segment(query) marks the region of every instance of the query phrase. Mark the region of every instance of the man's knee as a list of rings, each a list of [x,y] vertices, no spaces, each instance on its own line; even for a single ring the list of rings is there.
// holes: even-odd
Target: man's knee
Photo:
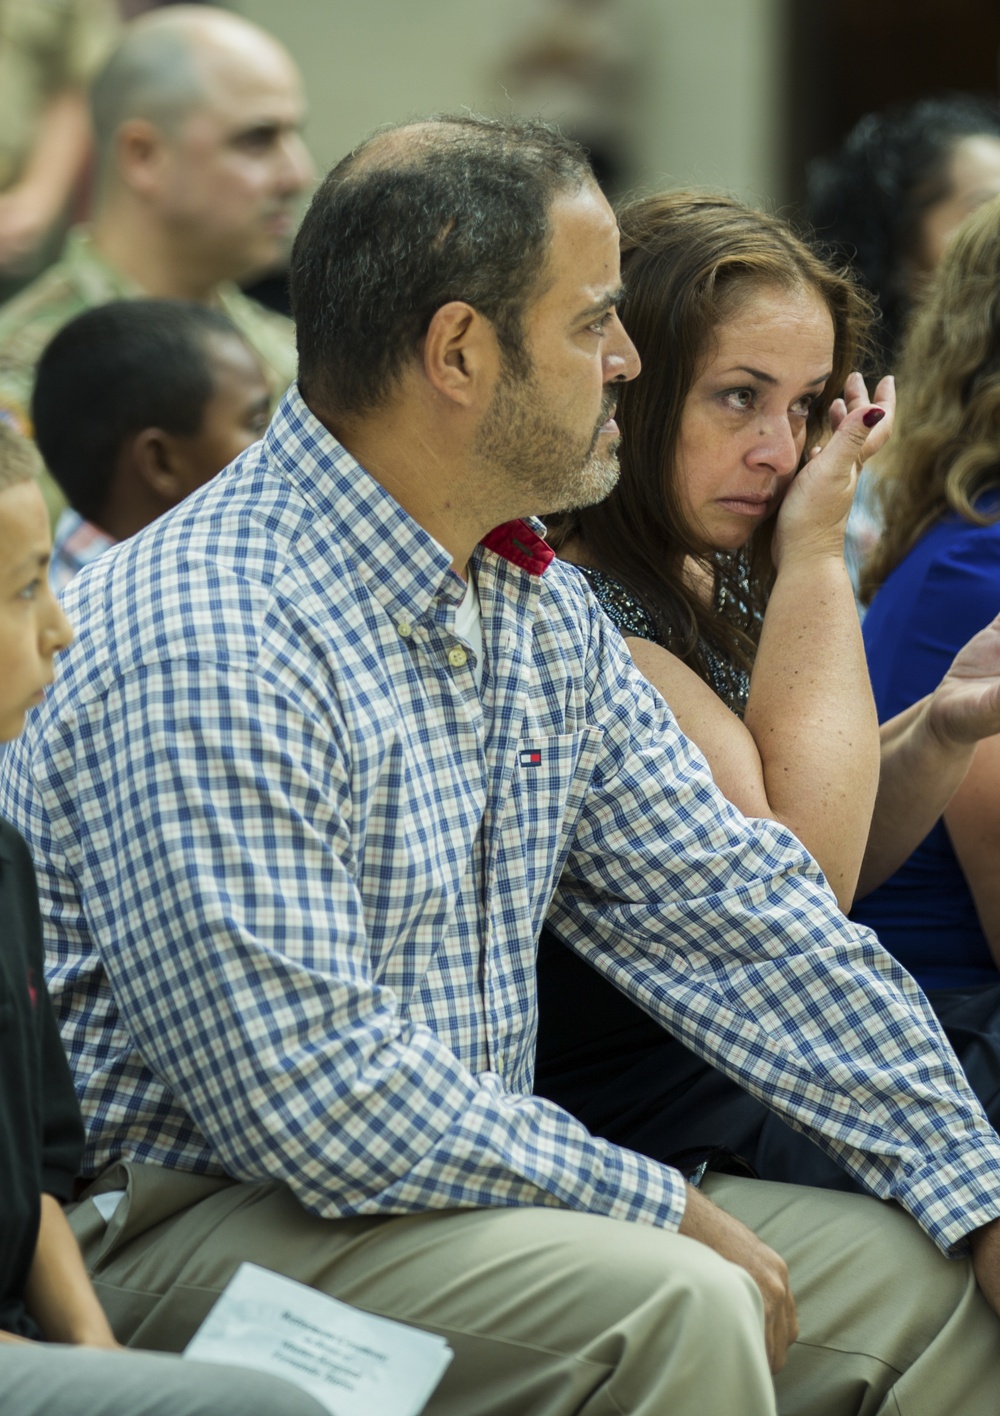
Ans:
[[[539,1239],[547,1251],[545,1267],[550,1275],[560,1271],[566,1280],[566,1293],[577,1295],[580,1313],[587,1313],[593,1324],[591,1343],[618,1342],[626,1325],[633,1338],[667,1349],[678,1343],[715,1343],[723,1330],[753,1349],[763,1350],[763,1306],[760,1292],[749,1274],[700,1242],[675,1233],[589,1215],[549,1215],[549,1224],[540,1226]],[[588,1355],[602,1359],[607,1355],[591,1347]],[[544,1211],[524,1212],[543,1217]]]

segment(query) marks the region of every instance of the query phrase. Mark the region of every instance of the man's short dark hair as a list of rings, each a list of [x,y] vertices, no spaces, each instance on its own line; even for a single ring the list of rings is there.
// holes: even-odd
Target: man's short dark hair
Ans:
[[[38,364],[31,409],[36,441],[48,468],[72,506],[83,518],[99,521],[119,454],[126,438],[152,426],[179,436],[193,436],[200,431],[206,405],[216,390],[208,341],[211,336],[243,337],[223,313],[193,302],[166,300],[118,300],[80,314],[64,326],[47,345]]]
[[[547,124],[511,118],[493,119],[459,115],[431,119],[376,134],[330,172],[313,199],[294,244],[291,268],[291,295],[297,330],[300,386],[305,397],[318,396],[326,410],[342,414],[361,414],[383,404],[418,347],[436,310],[453,299],[466,301],[493,324],[508,369],[523,372],[528,365],[523,348],[523,314],[544,273],[552,199],[565,190],[577,190],[593,178],[584,150]]]

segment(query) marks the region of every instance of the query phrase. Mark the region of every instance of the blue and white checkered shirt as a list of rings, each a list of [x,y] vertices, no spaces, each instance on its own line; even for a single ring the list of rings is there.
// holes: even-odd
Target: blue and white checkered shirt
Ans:
[[[801,1126],[815,1128],[877,1194],[898,1198],[945,1249],[1000,1212],[1000,1142],[988,1125],[917,987],[866,932],[844,921],[814,861],[782,826],[745,819],[724,800],[660,697],[642,680],[578,573],[556,562],[541,576],[546,549],[524,522],[496,531],[474,556],[486,649],[481,695],[452,625],[463,588],[444,551],[322,427],[292,391],[262,442],[177,510],[91,565],[68,589],[65,608],[80,630],[55,687],[5,762],[0,807],[29,839],[38,865],[54,996],[89,1128],[88,1173],[122,1156],[186,1170],[284,1179],[307,1208],[328,1216],[494,1205],[556,1205],[673,1227],[683,1215],[684,1185],[674,1170],[595,1138],[557,1106],[531,1094],[535,1029],[534,944],[544,921],[687,1042]]]

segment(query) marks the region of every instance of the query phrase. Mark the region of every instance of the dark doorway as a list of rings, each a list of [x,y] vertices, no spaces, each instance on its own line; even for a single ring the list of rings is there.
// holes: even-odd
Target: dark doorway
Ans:
[[[1000,84],[1000,3],[996,0],[784,0],[789,63],[786,190],[795,202],[803,199],[805,165],[811,157],[832,151],[857,120],[866,112],[954,89],[996,98]]]

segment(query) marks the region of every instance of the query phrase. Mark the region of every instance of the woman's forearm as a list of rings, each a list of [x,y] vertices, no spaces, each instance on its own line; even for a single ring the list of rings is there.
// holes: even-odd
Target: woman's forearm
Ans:
[[[86,1271],[79,1248],[60,1205],[52,1196],[42,1194],[41,1219],[37,1245],[25,1293],[25,1306],[48,1341],[114,1348],[118,1345]]]
[[[864,854],[879,778],[879,733],[853,592],[843,560],[839,555],[784,556],[763,624],[745,717],[760,754],[767,797],[774,814],[794,832],[820,863],[843,909],[850,907]]]

